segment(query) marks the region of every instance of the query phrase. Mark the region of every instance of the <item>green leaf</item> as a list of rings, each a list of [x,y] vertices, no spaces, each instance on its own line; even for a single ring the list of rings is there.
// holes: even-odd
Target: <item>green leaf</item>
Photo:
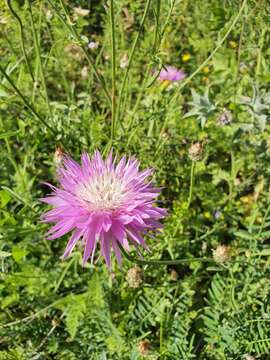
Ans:
[[[18,293],[14,293],[14,294],[8,296],[3,299],[2,298],[1,304],[1,308],[4,309],[18,302],[19,300],[19,295]]]
[[[6,190],[0,190],[0,207],[3,208],[6,206],[12,197],[11,196]]]
[[[259,254],[262,256],[270,256],[270,248],[266,248],[268,249],[263,249]]]
[[[16,130],[18,131],[13,131],[2,133],[0,133],[0,139],[4,139],[5,138],[14,136],[18,135],[21,131],[22,130]]]
[[[21,248],[18,246],[14,246],[12,249],[12,256],[17,263],[21,261],[28,253],[25,249]]]

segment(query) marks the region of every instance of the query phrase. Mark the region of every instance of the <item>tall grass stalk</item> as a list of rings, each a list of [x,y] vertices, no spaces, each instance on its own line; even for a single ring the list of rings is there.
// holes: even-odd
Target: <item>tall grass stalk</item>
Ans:
[[[7,0],[7,5],[9,9],[12,14],[16,19],[19,25],[20,33],[20,41],[23,54],[27,69],[32,80],[34,83],[34,78],[30,63],[28,59],[28,58],[25,46],[25,42],[24,31],[22,22],[20,18],[13,8],[10,0]]]
[[[32,9],[30,0],[27,0],[27,4],[30,16],[30,23],[34,41],[34,45],[36,53],[37,59],[37,63],[40,70],[41,81],[45,96],[48,112],[51,118],[52,118],[52,113],[49,99],[47,87],[44,72],[42,60],[41,56],[41,52],[39,43],[36,30],[34,23]]]
[[[112,59],[111,66],[111,76],[112,80],[111,97],[111,112],[112,116],[111,123],[111,141],[113,141],[115,135],[115,131],[116,123],[115,125],[116,115],[116,58],[115,37],[115,30],[114,9],[114,0],[110,0],[110,23],[111,45],[111,55]]]
[[[143,29],[148,12],[150,7],[151,1],[152,0],[147,0],[142,18],[138,32],[133,43],[131,51],[128,57],[128,62],[121,85],[119,94],[117,112],[117,121],[120,121],[122,114],[121,110],[123,93],[124,93],[126,83],[127,79],[132,63],[135,53],[139,38]]]

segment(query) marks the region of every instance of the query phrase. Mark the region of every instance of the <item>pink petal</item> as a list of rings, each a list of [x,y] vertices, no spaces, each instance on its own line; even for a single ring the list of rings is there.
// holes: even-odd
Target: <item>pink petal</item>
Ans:
[[[78,229],[76,229],[70,239],[67,245],[64,253],[62,257],[64,258],[70,255],[74,247],[79,239],[83,234],[84,230]]]

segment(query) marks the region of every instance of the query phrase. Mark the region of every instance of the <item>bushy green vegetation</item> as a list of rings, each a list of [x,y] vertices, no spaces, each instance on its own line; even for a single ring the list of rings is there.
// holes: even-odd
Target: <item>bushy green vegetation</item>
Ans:
[[[157,359],[246,360],[270,358],[270,259],[270,206],[269,183],[270,137],[269,133],[270,79],[270,13],[268,1],[175,0],[115,1],[112,15],[111,1],[59,0],[0,0],[0,53],[1,57],[0,112],[1,179],[0,200],[0,280],[0,359],[66,359]],[[170,210],[163,231],[156,238],[146,238],[152,252],[144,255],[146,259],[210,258],[209,262],[191,261],[185,264],[137,267],[126,258],[121,270],[113,259],[113,273],[107,269],[102,258],[95,265],[82,266],[82,250],[78,247],[69,259],[60,261],[68,236],[50,242],[44,238],[49,226],[40,223],[40,215],[48,208],[38,200],[49,191],[42,183],[48,181],[55,184],[57,154],[63,150],[78,160],[83,149],[91,153],[98,148],[105,156],[111,147],[121,155],[125,153],[136,155],[143,167],[155,167],[155,183],[163,188],[159,203]],[[188,77],[179,82],[171,83],[156,79],[163,65],[172,65],[184,71]]]

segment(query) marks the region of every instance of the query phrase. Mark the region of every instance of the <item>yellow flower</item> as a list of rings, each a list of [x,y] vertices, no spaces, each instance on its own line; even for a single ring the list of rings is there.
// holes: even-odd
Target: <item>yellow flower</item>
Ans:
[[[161,90],[165,90],[167,87],[168,89],[168,87],[171,83],[171,81],[167,80],[165,80],[161,82],[160,87]]]
[[[230,42],[229,40],[229,45],[232,49],[236,49],[238,45],[236,41],[231,40]]]
[[[209,81],[209,78],[205,76],[201,79],[206,83],[210,82]]]
[[[183,53],[182,57],[182,61],[184,62],[188,62],[191,58],[191,56],[188,52],[184,52],[186,53]]]
[[[206,67],[202,67],[204,68],[202,69],[203,73],[207,74],[208,72],[209,74],[210,70],[208,66],[204,66]]]
[[[204,211],[204,216],[206,219],[210,219],[211,218],[211,214],[207,211],[205,213]]]

